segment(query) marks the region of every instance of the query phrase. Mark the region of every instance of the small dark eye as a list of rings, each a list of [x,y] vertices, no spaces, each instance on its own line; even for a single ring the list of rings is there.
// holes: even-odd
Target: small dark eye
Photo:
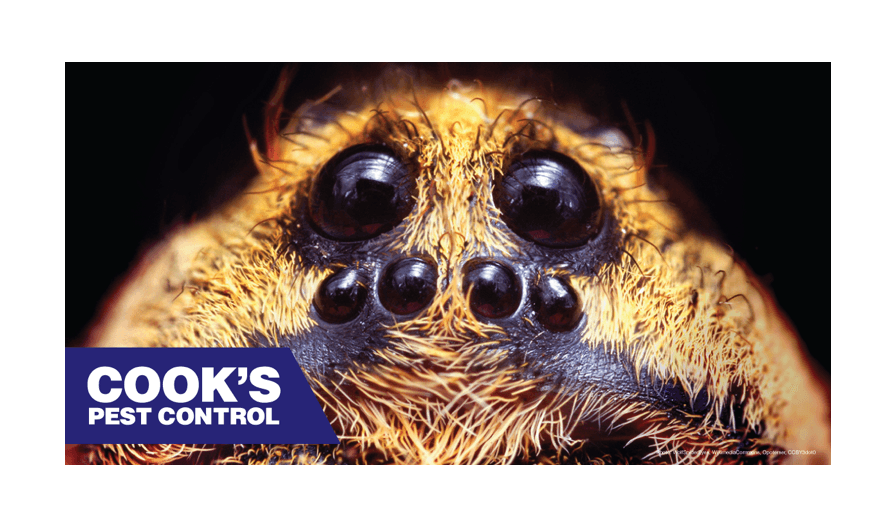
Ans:
[[[517,309],[520,303],[522,291],[515,273],[502,264],[491,261],[472,262],[466,266],[463,288],[469,296],[471,309],[478,315],[487,319],[502,318],[512,315]]]
[[[552,247],[572,247],[582,245],[600,231],[601,209],[599,194],[595,183],[579,164],[567,156],[555,152],[542,150],[530,152],[510,165],[502,179],[495,185],[494,200],[508,226],[521,237],[541,245]]]
[[[399,315],[407,315],[423,309],[431,302],[436,292],[436,285],[438,274],[434,262],[427,258],[412,257],[402,259],[392,264],[385,270],[378,289],[380,300],[389,311]]]
[[[532,294],[533,305],[539,321],[545,328],[553,332],[565,332],[574,329],[582,317],[582,307],[577,295],[566,280],[555,276],[546,276],[541,279],[533,289]]]
[[[364,283],[364,277],[356,270],[347,268],[339,271],[326,278],[320,285],[313,302],[320,317],[327,322],[337,324],[345,323],[355,318],[361,311],[367,296],[367,287]]]
[[[341,241],[356,241],[370,239],[393,228],[407,216],[413,207],[412,193],[414,181],[406,164],[386,146],[377,144],[363,144],[346,149],[327,162],[312,184],[309,205],[311,219],[321,233],[333,239]]]

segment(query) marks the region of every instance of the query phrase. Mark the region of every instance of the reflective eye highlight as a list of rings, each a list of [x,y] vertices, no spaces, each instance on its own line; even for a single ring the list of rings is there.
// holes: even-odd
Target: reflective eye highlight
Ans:
[[[495,186],[493,193],[495,203],[501,212],[503,220],[512,230],[525,239],[547,247],[573,247],[582,245],[598,233],[601,225],[601,205],[598,190],[595,183],[579,164],[565,155],[550,151],[541,150],[530,152],[512,164]]]
[[[332,158],[315,178],[310,191],[309,211],[312,222],[323,235],[339,241],[359,241],[369,239],[392,229],[406,217],[412,209],[414,201],[412,195],[414,181],[408,167],[390,148],[379,144],[363,144],[346,149]]]

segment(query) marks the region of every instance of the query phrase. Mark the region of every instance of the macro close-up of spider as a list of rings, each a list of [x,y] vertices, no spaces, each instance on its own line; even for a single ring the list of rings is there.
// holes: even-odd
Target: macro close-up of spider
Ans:
[[[66,445],[67,463],[151,464],[830,464],[830,357],[825,335],[827,293],[804,268],[818,264],[811,252],[825,245],[825,230],[811,226],[812,202],[801,189],[828,170],[828,114],[819,115],[797,96],[830,66],[790,71],[758,65],[379,65],[180,64],[174,65],[78,66],[69,73],[118,85],[83,105],[100,111],[85,124],[91,158],[70,241],[97,263],[67,286],[66,337],[69,346],[124,348],[290,348],[336,434],[340,444]]]

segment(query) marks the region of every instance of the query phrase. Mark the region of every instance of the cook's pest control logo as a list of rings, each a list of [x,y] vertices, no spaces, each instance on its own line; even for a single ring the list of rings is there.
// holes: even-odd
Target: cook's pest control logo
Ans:
[[[66,348],[66,403],[65,442],[69,444],[104,443],[155,444],[337,444],[338,440],[291,351],[285,348]]]

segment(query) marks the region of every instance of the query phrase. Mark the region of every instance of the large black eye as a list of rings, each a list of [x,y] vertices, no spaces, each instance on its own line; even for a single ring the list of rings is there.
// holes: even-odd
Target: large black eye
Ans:
[[[549,247],[572,247],[584,244],[599,231],[601,216],[600,200],[595,183],[579,164],[567,156],[551,151],[532,151],[509,166],[504,176],[496,185],[493,193],[496,206],[500,209],[503,219],[510,228],[525,239]]]
[[[403,220],[411,211],[413,204],[412,192],[413,183],[408,166],[386,146],[377,144],[363,144],[346,149],[327,162],[312,184],[309,203],[310,216],[317,228],[325,235],[338,241],[354,241],[370,239],[391,229]]]

